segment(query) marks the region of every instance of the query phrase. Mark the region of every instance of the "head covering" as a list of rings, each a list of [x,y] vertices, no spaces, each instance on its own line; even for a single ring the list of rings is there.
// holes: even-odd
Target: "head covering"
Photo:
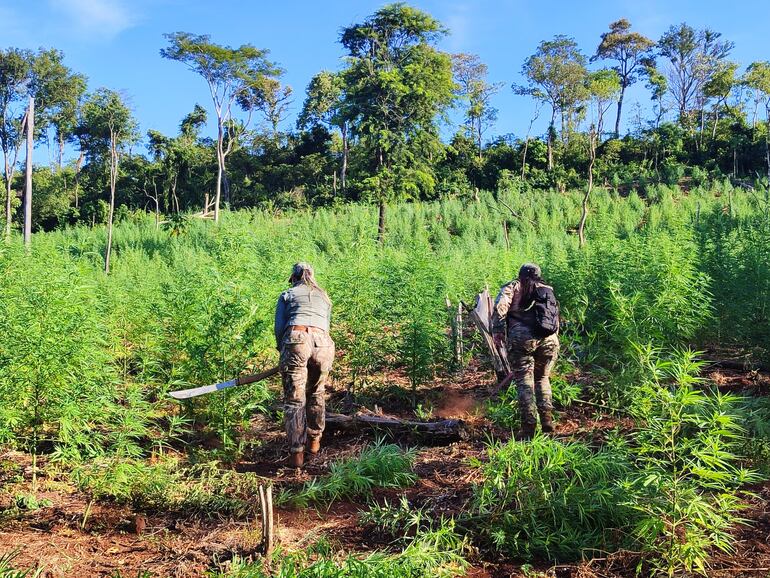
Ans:
[[[533,280],[537,281],[541,280],[541,271],[540,267],[536,264],[532,263],[525,263],[520,268],[518,276],[519,280]]]
[[[313,290],[319,291],[325,300],[330,303],[328,296],[324,290],[317,284],[312,266],[308,263],[304,262],[298,262],[293,266],[291,276],[288,282],[293,286],[295,286],[303,284],[309,286]]]
[[[303,262],[299,262],[293,265],[291,279],[297,281],[301,279],[305,278],[314,279],[314,272],[312,267],[309,263]]]

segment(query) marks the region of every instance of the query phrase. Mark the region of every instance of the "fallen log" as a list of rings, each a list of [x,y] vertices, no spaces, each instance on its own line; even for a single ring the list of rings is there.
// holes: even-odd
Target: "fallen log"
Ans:
[[[429,422],[406,420],[388,416],[364,413],[360,412],[354,415],[348,415],[333,413],[326,413],[326,432],[343,431],[347,432],[371,429],[393,437],[415,436],[424,441],[431,441],[439,445],[467,439],[468,435],[463,420],[457,419],[451,419]]]
[[[747,359],[741,360],[733,360],[726,359],[722,360],[706,360],[706,368],[717,368],[744,371],[753,371],[770,372],[770,365],[751,361]]]

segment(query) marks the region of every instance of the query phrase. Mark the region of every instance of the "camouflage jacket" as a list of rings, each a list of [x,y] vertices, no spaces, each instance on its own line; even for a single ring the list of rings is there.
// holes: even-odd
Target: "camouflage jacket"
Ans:
[[[507,335],[509,322],[509,319],[516,320],[519,312],[530,304],[521,302],[525,299],[524,290],[522,284],[517,278],[502,287],[495,300],[492,316],[492,330],[493,334],[498,334]],[[546,285],[542,283],[536,283],[532,289]]]

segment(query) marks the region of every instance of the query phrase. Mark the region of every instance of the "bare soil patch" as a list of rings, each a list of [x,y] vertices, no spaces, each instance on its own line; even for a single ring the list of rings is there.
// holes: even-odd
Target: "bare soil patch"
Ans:
[[[89,499],[62,480],[43,479],[38,499],[50,500],[50,506],[5,517],[0,523],[0,553],[18,551],[14,564],[20,568],[43,568],[49,578],[122,576],[132,578],[145,571],[152,577],[202,577],[211,568],[224,565],[235,556],[258,558],[259,520],[203,519],[168,513],[144,514],[143,531],[138,534],[136,512],[125,506],[108,503],[94,503],[86,524],[82,523]],[[402,490],[377,490],[371,499],[396,503],[403,496],[415,507],[427,506],[435,513],[450,516],[466,511],[481,473],[470,462],[485,459],[484,442],[491,438],[509,440],[512,432],[492,426],[483,416],[492,376],[478,368],[469,368],[461,376],[441,378],[419,392],[421,403],[433,418],[459,418],[467,422],[471,435],[467,440],[447,445],[419,446],[415,469],[420,478],[415,486]],[[367,502],[336,502],[328,508],[306,509],[277,508],[276,517],[278,542],[286,549],[304,548],[323,537],[343,551],[364,553],[388,548],[393,539],[361,524],[358,515]],[[238,472],[253,472],[271,479],[278,485],[297,485],[327,472],[332,461],[355,455],[373,439],[371,434],[325,436],[323,449],[301,472],[285,466],[287,448],[280,424],[257,415],[245,435],[263,442],[232,467]],[[751,488],[745,517],[748,524],[735,526],[738,540],[734,555],[715,554],[710,575],[720,578],[770,576],[770,482]],[[555,436],[567,439],[583,439],[600,445],[609,431],[632,427],[631,419],[609,414],[592,405],[575,404],[559,415]],[[619,554],[571,565],[535,564],[533,568],[554,577],[584,578],[634,575],[633,556]],[[13,452],[0,456],[0,480],[5,486],[0,505],[8,513],[15,490],[28,483],[32,466],[27,455]],[[481,552],[469,571],[470,578],[495,578],[525,576],[520,566]],[[720,370],[709,377],[722,388],[766,388],[766,378]],[[415,419],[410,407],[385,399],[381,411]],[[406,388],[403,376],[384,376],[384,382],[392,379]],[[345,392],[331,392],[333,403],[343,400]],[[415,445],[413,440],[399,440],[406,445]]]

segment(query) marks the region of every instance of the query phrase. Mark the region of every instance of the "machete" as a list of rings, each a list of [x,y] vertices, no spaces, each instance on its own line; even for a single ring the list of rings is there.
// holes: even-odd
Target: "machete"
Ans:
[[[260,373],[252,375],[240,377],[221,383],[194,388],[169,392],[170,396],[176,399],[188,399],[212,392],[240,385],[244,385],[256,382],[271,377],[279,372],[279,366],[275,367]]]

